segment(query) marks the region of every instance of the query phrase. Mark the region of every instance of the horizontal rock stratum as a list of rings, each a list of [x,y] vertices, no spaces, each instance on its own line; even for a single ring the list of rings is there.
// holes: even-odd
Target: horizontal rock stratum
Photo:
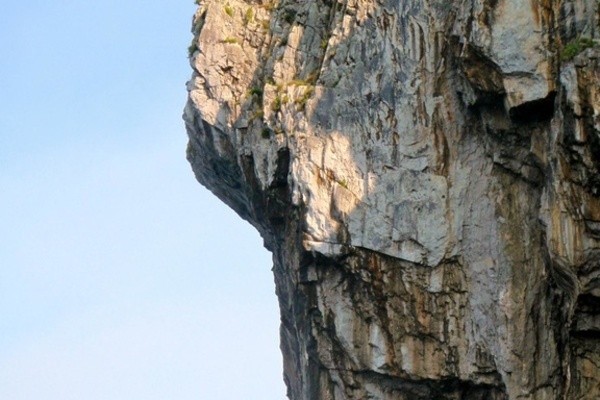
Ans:
[[[600,68],[599,13],[597,0],[279,0],[202,0],[193,20],[194,39],[189,51],[193,70],[184,117],[189,137],[188,158],[198,180],[258,230],[273,255],[276,286],[281,310],[281,346],[288,397],[293,400],[459,400],[600,400]]]

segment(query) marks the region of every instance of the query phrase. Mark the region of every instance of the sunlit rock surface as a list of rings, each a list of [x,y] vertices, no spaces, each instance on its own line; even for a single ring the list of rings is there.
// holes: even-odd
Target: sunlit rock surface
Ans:
[[[313,1],[203,0],[193,20],[194,39],[189,51],[193,72],[184,116],[189,136],[188,158],[199,181],[258,229],[274,258],[274,271],[281,312],[281,344],[288,395],[291,400],[394,399],[523,399],[600,399],[600,48],[596,0],[555,1],[543,0],[319,0]]]

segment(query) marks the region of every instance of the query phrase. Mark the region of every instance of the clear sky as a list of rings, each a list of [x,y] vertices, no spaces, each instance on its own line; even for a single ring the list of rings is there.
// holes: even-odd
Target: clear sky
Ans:
[[[13,400],[280,400],[284,399],[278,333],[279,320],[270,259],[257,232],[196,182],[185,159],[186,134],[181,117],[186,95],[185,83],[191,73],[187,58],[193,1],[143,0],[32,0],[25,2],[4,2],[0,19],[0,291],[0,399]]]

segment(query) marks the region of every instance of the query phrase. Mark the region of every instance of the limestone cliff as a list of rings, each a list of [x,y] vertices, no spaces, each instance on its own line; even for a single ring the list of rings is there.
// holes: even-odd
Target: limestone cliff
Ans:
[[[394,399],[523,399],[600,399],[600,42],[597,0],[204,0],[194,16],[190,58],[193,71],[184,117],[190,141],[187,156],[199,181],[259,230],[272,255],[281,315],[281,344],[288,395],[291,400]]]

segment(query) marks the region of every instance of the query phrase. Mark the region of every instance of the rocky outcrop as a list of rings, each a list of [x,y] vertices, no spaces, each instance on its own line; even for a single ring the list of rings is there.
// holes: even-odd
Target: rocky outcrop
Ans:
[[[391,399],[589,399],[600,399],[600,47],[597,43],[599,9],[596,0],[314,0],[205,0],[194,15],[190,58],[193,69],[184,116],[189,137],[188,158],[199,181],[258,229],[273,254],[275,278],[281,313],[281,344],[288,395],[291,400]]]

